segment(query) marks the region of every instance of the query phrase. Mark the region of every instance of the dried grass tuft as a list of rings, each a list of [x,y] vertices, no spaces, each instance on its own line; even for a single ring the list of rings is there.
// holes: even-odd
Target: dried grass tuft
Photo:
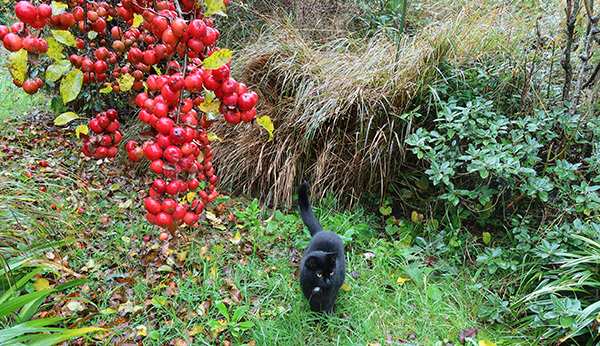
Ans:
[[[310,179],[313,199],[324,198],[330,190],[338,196],[348,195],[347,203],[352,206],[366,190],[384,196],[391,173],[403,163],[404,140],[410,130],[412,116],[401,116],[417,108],[432,82],[439,78],[439,65],[448,64],[458,67],[490,54],[505,52],[518,42],[520,26],[509,27],[510,14],[499,6],[487,11],[463,8],[457,13],[452,12],[446,19],[424,27],[417,34],[394,41],[383,35],[368,39],[338,39],[319,45],[285,22],[272,20],[270,30],[262,34],[256,43],[236,55],[237,77],[259,93],[259,116],[269,115],[275,124],[274,140],[268,143],[266,132],[255,125],[215,126],[215,132],[223,138],[223,143],[214,143],[215,161],[221,183],[238,193],[247,192],[272,205],[291,205],[293,192],[303,178]]]

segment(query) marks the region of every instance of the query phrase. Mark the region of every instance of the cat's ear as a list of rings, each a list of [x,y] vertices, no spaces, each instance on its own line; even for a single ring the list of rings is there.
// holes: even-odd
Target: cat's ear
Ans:
[[[318,260],[316,256],[310,256],[306,258],[305,262],[305,266],[310,269],[316,268],[319,265]]]
[[[325,259],[326,259],[326,263],[328,263],[331,265],[335,265],[337,258],[338,254],[334,252],[330,253],[327,253]]]

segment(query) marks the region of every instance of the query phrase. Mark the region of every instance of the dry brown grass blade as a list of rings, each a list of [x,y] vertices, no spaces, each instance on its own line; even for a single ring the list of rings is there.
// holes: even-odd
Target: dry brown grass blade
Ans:
[[[273,205],[291,205],[296,185],[304,178],[312,180],[313,196],[319,200],[332,190],[337,197],[352,196],[346,200],[350,205],[360,199],[366,190],[385,196],[390,174],[403,163],[403,141],[407,134],[407,118],[398,116],[410,111],[438,76],[439,67],[443,62],[458,67],[487,55],[503,52],[518,41],[521,27],[508,25],[509,13],[499,5],[487,10],[464,6],[448,12],[448,17],[424,27],[415,35],[403,37],[399,43],[383,35],[361,40],[339,39],[323,44],[312,41],[287,22],[271,22],[271,31],[262,35],[259,40],[237,56],[239,78],[259,92],[260,100],[258,116],[269,115],[275,124],[274,140],[267,143],[267,137],[254,127],[246,125],[216,127],[215,131],[225,140],[214,145],[216,166],[222,182],[236,192],[247,192]]]

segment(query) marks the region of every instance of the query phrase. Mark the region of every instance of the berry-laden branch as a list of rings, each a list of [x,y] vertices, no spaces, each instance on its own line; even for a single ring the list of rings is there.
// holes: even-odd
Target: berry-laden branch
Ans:
[[[77,98],[83,88],[107,98],[113,93],[135,90],[138,118],[149,127],[140,134],[141,144],[131,140],[126,146],[129,158],[136,162],[146,159],[150,161],[150,170],[157,176],[149,190],[149,197],[144,201],[148,222],[171,230],[181,225],[195,225],[207,203],[215,201],[219,194],[215,185],[218,181],[212,162],[213,155],[207,130],[219,113],[232,124],[252,121],[256,114],[257,95],[230,77],[230,51],[220,49],[215,45],[220,35],[208,15],[216,14],[227,5],[228,0],[214,0],[199,2],[192,0],[123,0],[115,7],[104,1],[69,0],[65,2],[53,1],[51,6],[41,1],[37,6],[28,1],[21,1],[14,8],[19,21],[10,27],[0,26],[0,39],[12,54],[9,67],[16,85],[31,93],[46,85],[60,84],[61,96],[65,104]],[[112,159],[116,154],[122,136],[116,110],[110,109],[98,113],[89,122],[89,127],[79,125],[77,130],[83,142],[82,153],[95,159]],[[27,80],[28,62],[32,56],[44,61],[42,78]],[[65,113],[57,118],[63,124],[79,116]],[[31,35],[29,31],[37,31],[39,39]]]

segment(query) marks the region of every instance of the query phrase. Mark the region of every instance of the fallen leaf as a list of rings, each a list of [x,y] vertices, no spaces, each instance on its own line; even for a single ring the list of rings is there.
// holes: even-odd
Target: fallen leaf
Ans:
[[[85,310],[85,304],[78,300],[72,300],[67,303],[67,308],[72,311],[74,312],[81,311]]]
[[[475,339],[477,336],[478,332],[478,328],[470,328],[462,330],[461,330],[459,334],[459,341],[461,344],[465,344],[465,339],[468,338]]]
[[[238,244],[241,240],[242,237],[241,236],[240,232],[237,232],[233,238],[229,240],[234,244]]]
[[[397,280],[398,284],[402,284],[407,281],[411,280],[410,278],[406,278],[398,277]]]
[[[187,346],[188,344],[187,342],[180,338],[174,338],[170,343],[170,345],[177,346]]]
[[[349,284],[347,283],[343,283],[343,285],[341,287],[342,290],[346,291],[350,291],[351,288]]]
[[[427,256],[424,261],[426,265],[432,265],[436,263],[438,259],[437,257],[433,256]]]
[[[48,280],[44,278],[38,278],[33,284],[35,291],[45,290],[47,289],[51,289],[51,287]]]
[[[478,346],[496,346],[496,344],[487,340],[480,340],[478,344],[480,345]]]
[[[136,327],[137,331],[137,336],[147,336],[147,327],[143,325],[140,325]]]
[[[375,257],[376,255],[372,253],[368,252],[367,253],[363,253],[363,256],[368,259],[371,258]]]

